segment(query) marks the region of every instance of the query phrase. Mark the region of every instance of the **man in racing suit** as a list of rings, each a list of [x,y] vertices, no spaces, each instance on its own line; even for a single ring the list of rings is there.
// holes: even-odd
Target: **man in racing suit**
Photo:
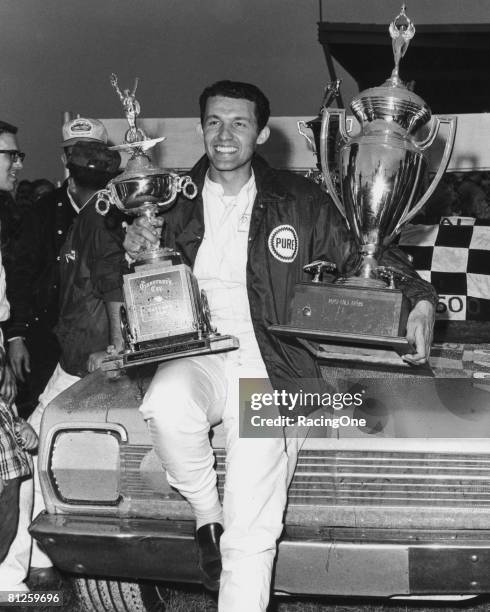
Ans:
[[[272,170],[254,151],[269,138],[267,97],[253,85],[223,81],[206,88],[200,98],[202,132],[207,155],[190,172],[200,191],[195,201],[180,199],[165,217],[167,244],[174,245],[194,271],[201,288],[206,289],[213,322],[221,333],[232,333],[240,339],[239,351],[174,360],[160,365],[140,408],[170,483],[187,498],[196,516],[196,533],[204,585],[219,590],[220,612],[262,612],[267,608],[276,544],[282,530],[290,466],[294,464],[297,451],[296,438],[239,438],[238,385],[239,378],[269,378],[274,389],[300,390],[303,379],[321,379],[319,367],[312,356],[295,340],[282,340],[268,332],[269,325],[288,323],[288,309],[295,284],[307,279],[302,266],[318,258],[335,262],[341,272],[351,266],[356,256],[344,222],[331,201],[317,185],[291,172]],[[403,255],[391,248],[382,257],[383,264],[393,266],[411,277],[403,289],[412,304],[406,335],[416,345],[416,353],[405,358],[412,363],[425,362],[430,345],[436,296],[431,286],[418,278]],[[227,468],[223,506],[218,497],[213,455],[209,440],[210,427],[222,420],[226,436]],[[157,231],[141,218],[128,229],[124,247],[131,256],[157,240]]]

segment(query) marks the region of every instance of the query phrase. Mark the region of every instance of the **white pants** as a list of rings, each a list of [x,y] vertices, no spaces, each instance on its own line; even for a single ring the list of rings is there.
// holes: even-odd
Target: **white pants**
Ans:
[[[17,532],[7,555],[0,565],[0,590],[23,590],[27,589],[24,583],[30,567],[51,567],[52,563],[48,556],[42,551],[37,543],[30,535],[27,530],[33,517],[37,516],[45,508],[41,490],[36,455],[34,462],[34,477],[21,482],[19,498],[19,519]],[[39,404],[30,416],[28,421],[39,436],[42,416],[47,405],[60,393],[80,379],[67,373],[58,364],[45,389],[39,398]],[[7,584],[8,588],[1,586]]]
[[[219,612],[264,612],[268,604],[272,570],[278,539],[282,532],[288,482],[288,454],[290,458],[289,465],[294,468],[297,451],[297,439],[289,439],[287,453],[284,438],[256,439],[239,437],[238,377],[245,374],[239,367],[230,368],[224,355],[207,355],[168,362],[160,365],[147,392],[140,410],[148,425],[153,444],[166,470],[169,483],[180,491],[191,505],[196,517],[197,528],[209,522],[223,522],[224,530],[220,545],[223,568],[220,581]],[[213,453],[209,440],[209,427],[223,421],[226,437],[226,480],[222,509],[218,497]]]

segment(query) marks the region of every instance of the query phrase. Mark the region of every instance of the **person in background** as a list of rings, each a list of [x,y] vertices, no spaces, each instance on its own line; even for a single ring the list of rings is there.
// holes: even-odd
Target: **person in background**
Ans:
[[[31,181],[24,179],[19,182],[15,194],[15,199],[17,203],[21,206],[27,206],[32,203],[33,199],[33,187]]]
[[[485,191],[479,183],[470,179],[465,179],[458,188],[458,193],[462,216],[472,217],[479,220],[490,220],[490,201],[487,197]]]
[[[67,233],[84,202],[76,195],[73,177],[69,177],[59,188],[40,198],[25,217],[21,234],[18,239],[15,261],[12,266],[7,266],[8,284],[8,297],[11,304],[11,318],[5,330],[8,343],[8,357],[19,386],[18,406],[22,416],[28,416],[37,405],[39,396],[45,387],[59,360],[60,350],[53,328],[58,319],[59,307],[59,252],[66,238]],[[64,124],[62,130],[63,163],[69,167],[73,146],[79,143],[107,143],[107,133],[102,123],[96,119],[78,117]]]
[[[115,246],[109,245],[106,252],[98,239],[99,233],[98,220],[103,225],[104,219],[95,212],[95,193],[119,173],[120,155],[108,149],[107,145],[101,142],[80,141],[70,145],[67,167],[69,171],[67,190],[69,200],[77,210],[77,216],[66,234],[65,242],[60,246],[54,261],[42,259],[43,251],[49,251],[49,256],[53,258],[53,249],[57,243],[58,233],[54,237],[51,225],[46,231],[42,224],[44,218],[32,214],[30,227],[26,224],[26,235],[30,235],[30,248],[23,253],[27,265],[19,271],[19,287],[23,288],[27,282],[37,283],[47,295],[33,295],[38,300],[43,299],[45,304],[51,305],[49,322],[52,328],[56,327],[56,334],[48,327],[56,341],[56,361],[35,409],[29,417],[29,422],[38,434],[44,408],[58,394],[88,372],[87,362],[91,353],[105,349],[110,343],[109,328],[103,295],[109,289],[101,283],[94,284],[91,270],[100,265],[103,270],[113,265],[112,254],[116,253],[117,262],[116,277],[120,274],[120,262],[124,260],[121,237]],[[49,558],[31,538],[22,533],[18,535],[13,544],[17,552],[15,572],[20,582],[29,571],[29,582],[40,586],[55,583],[58,578]],[[37,471],[34,470],[34,517],[44,508]],[[20,493],[20,511],[24,514],[33,515],[29,510],[29,495],[23,483]],[[35,267],[37,257],[41,266],[39,274],[47,271],[47,278],[39,279],[31,276]],[[45,230],[55,244],[50,245],[50,251],[44,242]],[[53,292],[56,296],[56,304],[52,302]],[[41,202],[34,210],[43,209]],[[86,249],[90,249],[91,258]]]
[[[0,329],[0,604],[11,590],[23,591],[29,590],[24,581],[16,581],[10,570],[15,561],[15,547],[11,546],[17,533],[23,533],[24,537],[29,537],[27,530],[29,522],[26,516],[19,516],[19,488],[21,481],[30,477],[32,466],[32,460],[26,451],[36,449],[37,437],[31,426],[19,419],[13,401],[16,389],[9,381],[9,367],[6,361],[3,343],[3,334]],[[19,151],[16,138],[17,128],[0,120],[0,192],[10,194],[14,191],[18,172],[22,169],[23,153]],[[6,295],[6,277],[2,260],[3,247],[0,251],[0,322],[4,322],[9,317],[9,305]]]
[[[18,174],[23,168],[24,153],[18,149],[17,138],[17,127],[6,122],[0,121],[0,247],[7,278],[9,278],[9,272],[16,259],[15,253],[21,230],[21,219],[13,197],[18,181]],[[5,368],[3,379],[3,394],[8,402],[12,402],[17,392],[15,376],[11,368],[8,364]],[[5,323],[0,326],[5,330]],[[6,321],[6,317],[1,320]]]
[[[43,178],[32,181],[31,185],[32,189],[32,199],[34,203],[44,196],[51,193],[56,189],[53,183],[47,179]]]

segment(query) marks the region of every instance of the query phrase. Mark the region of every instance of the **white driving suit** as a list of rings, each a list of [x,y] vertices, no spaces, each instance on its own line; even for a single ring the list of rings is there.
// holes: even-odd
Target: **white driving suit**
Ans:
[[[283,438],[257,439],[239,437],[238,382],[240,377],[268,378],[252,326],[246,284],[247,243],[251,209],[256,195],[255,180],[253,176],[236,197],[224,197],[222,187],[206,178],[203,192],[205,233],[195,261],[194,271],[200,286],[207,293],[213,323],[221,333],[233,334],[239,338],[240,350],[230,352],[171,361],[160,365],[141,406],[141,411],[148,424],[152,440],[166,470],[169,483],[180,491],[190,503],[196,516],[197,528],[207,523],[220,522],[225,526],[220,545],[223,568],[220,581],[219,608],[220,612],[260,612],[266,609],[269,599],[270,582],[277,541],[282,531],[282,518],[286,502],[288,474],[288,459]],[[209,440],[210,427],[222,421],[226,436],[227,465],[223,507],[218,498],[213,455]],[[296,441],[291,439],[290,452],[295,453]]]

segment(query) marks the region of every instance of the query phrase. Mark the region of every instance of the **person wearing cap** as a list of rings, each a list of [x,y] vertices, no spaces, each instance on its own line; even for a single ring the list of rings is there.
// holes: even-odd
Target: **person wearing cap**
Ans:
[[[43,390],[57,363],[60,355],[58,342],[52,330],[58,319],[59,283],[59,252],[69,230],[83,203],[75,194],[73,177],[70,177],[56,190],[39,199],[33,209],[27,213],[22,234],[19,239],[18,252],[9,284],[9,297],[12,312],[11,319],[6,328],[6,336],[9,348],[9,360],[18,382],[19,392],[17,402],[22,413],[27,416],[36,407],[39,395]],[[96,119],[78,117],[64,123],[62,130],[62,161],[66,168],[69,164],[74,145],[78,143],[98,143],[107,144],[107,132],[102,122]]]
[[[62,231],[53,223],[58,217],[58,204],[64,202],[46,199],[34,208],[35,213],[25,225],[24,269],[19,264],[21,288],[31,287],[30,298],[34,305],[43,304],[44,310],[36,312],[46,315],[43,320],[44,338],[55,329],[53,336],[57,350],[57,358],[37,405],[28,420],[38,434],[42,415],[47,404],[66,388],[88,373],[87,363],[91,354],[106,349],[111,340],[105,302],[110,300],[111,284],[105,283],[104,271],[115,269],[111,277],[120,277],[120,266],[125,263],[120,240],[115,233],[112,242],[98,239],[104,219],[95,212],[95,193],[117,175],[121,159],[119,153],[111,151],[104,142],[82,140],[71,144],[66,165],[69,172],[66,188],[66,194],[75,221],[65,231],[65,240],[61,244]],[[29,584],[43,585],[54,581],[56,577],[51,561],[31,538],[18,533],[12,545],[16,551],[15,566],[10,570],[20,584],[29,570],[29,557],[31,561]],[[34,510],[30,507],[27,486],[20,487],[20,514],[36,515],[43,510],[43,501],[36,469],[34,475]],[[24,317],[27,332],[32,318]],[[51,213],[49,225],[42,216]],[[26,302],[26,316],[33,313]],[[29,291],[25,290],[22,298],[26,300]],[[53,302],[54,295],[60,306]]]

